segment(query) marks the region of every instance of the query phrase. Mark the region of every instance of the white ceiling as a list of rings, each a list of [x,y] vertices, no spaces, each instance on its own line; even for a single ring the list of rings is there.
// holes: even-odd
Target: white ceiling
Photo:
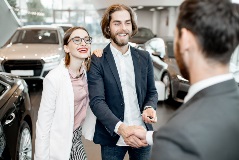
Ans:
[[[91,0],[92,4],[94,5],[95,9],[104,9],[113,4],[115,4],[119,3],[124,4],[131,6],[178,6],[184,1],[182,0]]]

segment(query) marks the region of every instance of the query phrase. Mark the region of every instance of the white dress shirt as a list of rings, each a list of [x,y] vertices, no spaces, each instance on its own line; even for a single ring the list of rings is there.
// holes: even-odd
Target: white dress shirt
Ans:
[[[139,107],[136,90],[135,83],[135,77],[133,61],[131,55],[130,46],[127,51],[124,55],[110,44],[110,47],[115,61],[119,76],[121,84],[124,100],[125,107],[124,110],[124,119],[123,123],[129,126],[134,125],[142,126],[146,128],[144,123],[142,119],[141,113]],[[123,137],[121,135],[116,145],[121,146],[127,146],[124,141]],[[117,132],[119,127],[122,123],[120,120],[116,125],[114,131],[118,134]]]
[[[184,103],[185,103],[192,98],[195,94],[204,89],[215,84],[232,79],[233,79],[233,75],[230,73],[226,74],[224,74],[222,75],[216,76],[200,81],[196,83],[191,86],[190,87],[188,93],[184,99]],[[149,145],[152,145],[153,143],[153,135],[152,137],[153,131],[148,131],[146,135],[146,140]]]

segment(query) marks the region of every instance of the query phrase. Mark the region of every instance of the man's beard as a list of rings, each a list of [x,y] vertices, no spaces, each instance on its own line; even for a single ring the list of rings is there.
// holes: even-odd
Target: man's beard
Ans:
[[[111,32],[111,38],[116,45],[117,43],[117,45],[122,47],[123,46],[127,45],[129,40],[129,38],[125,40],[120,40],[115,36],[119,33],[113,34]],[[131,34],[127,33],[125,33],[129,35]]]
[[[174,47],[177,47],[173,50],[175,50],[174,52],[175,58],[177,62],[178,66],[182,76],[186,79],[189,80],[190,76],[187,68],[183,60],[182,55],[180,52],[180,47],[179,40],[176,41],[176,46]]]

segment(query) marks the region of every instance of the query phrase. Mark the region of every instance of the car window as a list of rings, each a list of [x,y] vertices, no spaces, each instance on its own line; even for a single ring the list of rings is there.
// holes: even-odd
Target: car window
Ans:
[[[175,58],[174,53],[174,47],[173,49],[174,46],[173,41],[166,41],[167,53],[169,58]]]
[[[0,83],[0,99],[2,99],[2,98],[9,88],[5,83],[1,82]]]
[[[58,44],[59,42],[57,32],[56,30],[37,29],[32,29],[34,30],[19,30],[16,32],[15,33],[12,38],[11,41],[13,44],[18,43],[30,43],[53,44]]]
[[[154,35],[150,29],[144,28],[138,28],[138,33],[133,37],[144,37],[153,38],[154,36]]]
[[[67,26],[61,26],[63,29],[65,33],[68,29],[72,28],[71,27]]]

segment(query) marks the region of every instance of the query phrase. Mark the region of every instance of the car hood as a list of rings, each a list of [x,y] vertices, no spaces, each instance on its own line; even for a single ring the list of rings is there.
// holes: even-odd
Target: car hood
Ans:
[[[0,49],[0,57],[8,59],[40,59],[43,57],[53,56],[59,54],[60,56],[63,52],[63,49],[57,44],[12,44]]]
[[[168,65],[168,70],[170,70],[171,74],[176,75],[181,75],[180,70],[179,69],[175,58],[167,58],[167,60],[166,58],[164,62]]]

